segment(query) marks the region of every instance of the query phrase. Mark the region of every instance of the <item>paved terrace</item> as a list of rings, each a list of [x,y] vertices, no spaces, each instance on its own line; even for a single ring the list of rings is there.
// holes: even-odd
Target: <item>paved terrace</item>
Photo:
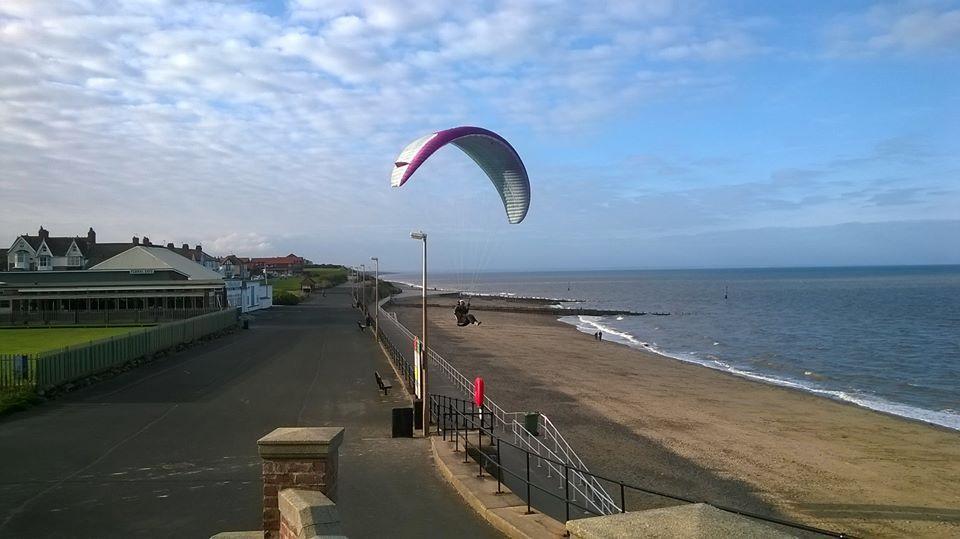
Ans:
[[[221,531],[260,529],[261,510],[260,463],[255,440],[279,426],[343,426],[347,429],[341,450],[338,506],[346,535],[353,537],[413,536],[494,537],[497,533],[462,503],[456,492],[437,475],[424,440],[390,439],[390,408],[408,405],[396,380],[390,398],[379,395],[373,377],[374,369],[393,379],[392,371],[371,338],[357,329],[358,313],[349,307],[349,288],[341,287],[299,306],[275,308],[256,317],[250,329],[199,346],[34,409],[0,419],[0,537],[206,537]]]

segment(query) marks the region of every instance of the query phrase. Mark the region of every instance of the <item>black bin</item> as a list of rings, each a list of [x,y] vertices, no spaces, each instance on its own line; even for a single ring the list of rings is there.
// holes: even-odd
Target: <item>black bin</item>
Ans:
[[[413,437],[414,429],[414,418],[413,409],[409,408],[392,408],[392,437],[396,438],[401,437]]]
[[[243,329],[249,329],[249,319],[243,319],[242,324]]]
[[[414,400],[414,406],[413,411],[414,417],[413,421],[414,423],[414,428],[421,430],[423,429],[423,400]]]

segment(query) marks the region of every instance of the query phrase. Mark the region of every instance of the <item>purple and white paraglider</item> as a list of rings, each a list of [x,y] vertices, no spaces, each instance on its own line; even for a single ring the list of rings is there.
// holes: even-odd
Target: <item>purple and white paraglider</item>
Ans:
[[[497,190],[502,200],[510,223],[517,224],[523,221],[528,211],[530,202],[530,184],[526,170],[517,152],[503,137],[491,131],[479,127],[461,126],[436,132],[417,139],[406,146],[397,158],[391,177],[391,186],[400,188],[407,182],[421,164],[440,148],[448,144],[452,144],[460,149],[472,159],[487,175]]]

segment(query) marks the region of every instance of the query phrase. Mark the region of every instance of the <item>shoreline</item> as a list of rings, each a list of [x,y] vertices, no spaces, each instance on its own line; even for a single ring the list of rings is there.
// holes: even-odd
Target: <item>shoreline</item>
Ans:
[[[956,420],[957,427],[909,415],[899,414],[892,411],[870,405],[870,401],[865,399],[861,402],[836,396],[835,393],[843,393],[842,391],[809,387],[795,381],[743,371],[726,364],[728,368],[715,367],[705,363],[673,355],[669,352],[653,347],[644,342],[633,344],[610,338],[608,342],[626,347],[632,350],[654,354],[663,358],[685,364],[698,366],[712,371],[755,383],[776,387],[815,396],[830,401],[881,414],[885,416],[941,429],[947,432],[960,433],[960,419]],[[892,407],[904,407],[934,414],[941,413],[934,410],[923,409],[904,404],[884,400],[879,397],[874,398]],[[579,323],[558,319],[557,321],[582,334],[590,334],[590,332],[580,329]],[[617,334],[624,338],[624,333],[604,326],[596,328],[603,331],[605,336],[608,332]],[[564,318],[580,317],[578,315],[570,315]],[[626,334],[631,338],[636,339],[634,335]]]
[[[858,409],[881,414],[887,417],[938,429],[955,434],[960,433],[960,425],[956,428],[911,416],[903,415],[830,395],[828,390],[819,390],[805,387],[792,381],[776,379],[771,377],[761,378],[759,375],[755,376],[713,367],[699,362],[678,357],[662,350],[648,346],[640,347],[616,340],[611,339],[607,342],[640,352],[645,352],[659,356],[664,359],[684,364],[697,366],[721,374],[734,377],[741,380],[763,385],[775,387],[824,399],[830,402],[846,405]],[[579,333],[590,334],[578,328],[575,323],[557,320],[560,323],[565,325]],[[895,405],[898,403],[889,403]]]
[[[557,322],[570,327],[579,333],[590,334],[594,333],[580,328],[583,323],[592,324],[605,335],[612,334],[620,338],[606,340],[640,352],[651,353],[673,361],[696,366],[757,383],[788,389],[825,399],[831,402],[842,403],[895,418],[943,429],[952,432],[960,432],[960,416],[940,411],[889,400],[877,395],[854,395],[845,390],[820,387],[802,381],[739,368],[719,359],[698,361],[651,345],[634,335],[600,323],[582,320],[581,317],[626,316],[666,316],[670,313],[649,312],[639,313],[617,310],[561,308],[547,310],[542,307],[563,303],[583,303],[583,300],[492,294],[471,294],[472,300],[479,303],[474,310],[486,312],[498,311],[522,314],[552,316]],[[432,309],[444,306],[438,300],[453,297],[454,292],[441,289],[430,289],[437,292],[427,304]],[[419,291],[419,286],[406,283],[394,282],[405,290]],[[406,294],[398,307],[409,307],[403,303],[411,297]],[[506,305],[497,305],[502,301]]]
[[[874,536],[954,536],[960,533],[960,470],[951,464],[960,461],[960,433],[949,428],[877,411],[797,389],[754,380],[613,341],[596,342],[574,326],[553,316],[483,311],[481,327],[457,328],[447,309],[431,308],[431,345],[469,377],[484,376],[489,394],[507,409],[544,411],[558,426],[592,471],[636,484],[859,535]],[[403,323],[417,325],[419,312],[413,308],[394,309]],[[418,304],[419,298],[397,299]]]

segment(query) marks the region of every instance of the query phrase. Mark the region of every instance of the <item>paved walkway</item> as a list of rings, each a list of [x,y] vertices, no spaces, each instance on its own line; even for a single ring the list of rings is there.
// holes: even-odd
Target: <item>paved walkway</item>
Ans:
[[[383,398],[376,389],[373,370],[392,377],[392,371],[368,334],[358,331],[356,311],[349,308],[348,288],[340,288],[300,306],[276,308],[258,315],[250,329],[191,349],[29,411],[0,419],[0,537],[205,537],[220,531],[258,529],[260,524],[260,480],[255,440],[277,426],[346,426],[345,440],[341,449],[339,503],[345,533],[351,537],[414,536],[492,537],[498,534],[472,512],[436,473],[425,440],[390,439],[390,409],[408,404],[400,391]]]

